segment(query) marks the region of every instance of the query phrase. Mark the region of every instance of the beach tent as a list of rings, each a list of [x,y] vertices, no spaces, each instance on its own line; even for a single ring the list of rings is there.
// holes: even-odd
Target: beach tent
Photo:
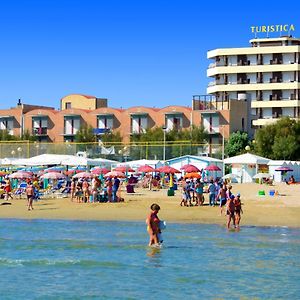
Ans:
[[[266,158],[249,153],[244,154],[224,159],[224,163],[227,164],[231,164],[232,166],[232,173],[238,175],[239,175],[240,179],[239,181],[243,183],[246,182],[251,182],[253,181],[252,177],[260,171],[268,170],[268,168],[267,164],[271,161],[267,158]]]
[[[13,162],[13,165],[32,166],[47,165],[59,165],[63,162],[74,157],[73,155],[69,155],[51,154],[42,154],[40,155],[29,158],[25,159],[27,158],[18,159]]]
[[[268,164],[269,172],[273,176],[274,182],[281,182],[289,179],[290,176],[293,175],[296,181],[300,183],[300,161],[277,160],[276,160],[270,160]],[[285,167],[293,170],[290,172],[284,172],[274,171],[281,167]]]
[[[122,163],[117,163],[111,167],[115,168],[114,167],[124,166],[124,165],[137,170],[140,166],[148,165],[154,168],[154,169],[159,167],[163,165],[163,163],[162,162],[158,160],[153,160],[141,159],[139,160],[129,161]]]
[[[203,170],[210,165],[214,165],[221,169],[220,170],[220,171],[213,172],[216,177],[221,177],[222,175],[223,164],[222,160],[221,160],[207,156],[200,156],[186,155],[184,156],[177,157],[166,161],[167,164],[172,167],[176,169],[180,170],[184,165],[191,164],[197,167],[198,169]],[[206,176],[207,178],[208,174],[209,173],[205,171],[204,177]]]
[[[95,159],[79,156],[72,156],[61,163],[62,165],[71,166],[97,166],[106,167],[110,169],[112,165],[117,163],[116,161],[107,159],[99,158],[93,158]]]

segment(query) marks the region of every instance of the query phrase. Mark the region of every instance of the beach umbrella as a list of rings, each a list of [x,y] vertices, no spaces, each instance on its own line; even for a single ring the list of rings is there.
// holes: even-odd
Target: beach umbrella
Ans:
[[[30,172],[22,171],[18,171],[9,175],[9,178],[15,179],[19,179],[32,178],[32,173]]]
[[[251,178],[255,179],[259,179],[268,178],[272,177],[272,175],[268,173],[258,173]]]
[[[78,174],[85,171],[81,170],[78,170],[72,169],[65,172],[65,173],[67,176],[72,175],[75,173]]]
[[[91,169],[91,173],[96,175],[105,174],[109,172],[110,171],[106,168],[99,167],[95,167]]]
[[[48,173],[49,172],[61,172],[66,170],[66,167],[64,166],[53,166],[55,167],[51,167],[44,170],[44,171]]]
[[[205,168],[205,170],[210,171],[221,171],[221,169],[216,165],[213,164],[208,166]]]
[[[50,172],[46,173],[40,176],[41,179],[55,179],[55,180],[64,178],[67,177],[63,174],[59,172]]]
[[[115,168],[114,167],[114,171],[118,171],[124,173],[130,172],[134,172],[136,171],[128,166],[120,166]]]
[[[104,175],[105,178],[112,177],[114,177],[125,178],[126,176],[123,172],[117,171],[111,171]]]
[[[154,168],[148,165],[142,165],[144,166],[140,166],[137,170],[139,172],[147,173],[152,172],[156,171],[155,170]]]
[[[0,172],[0,177],[6,176],[7,174],[7,172],[1,171]]]
[[[193,172],[191,173],[186,173],[184,176],[184,178],[201,178],[201,175],[199,173]]]
[[[221,178],[224,179],[236,179],[242,177],[239,175],[230,173],[225,175]]]
[[[200,169],[197,167],[191,164],[187,164],[183,166],[179,169],[182,170],[188,173],[199,172],[200,172]]]
[[[292,171],[294,170],[288,167],[281,166],[281,167],[276,168],[275,171],[280,171],[285,172]]]
[[[160,167],[154,170],[157,172],[171,174],[180,173],[182,172],[172,167],[168,166],[163,166],[161,167]]]
[[[89,178],[93,176],[93,174],[89,172],[81,172],[76,174],[72,177],[75,178]]]

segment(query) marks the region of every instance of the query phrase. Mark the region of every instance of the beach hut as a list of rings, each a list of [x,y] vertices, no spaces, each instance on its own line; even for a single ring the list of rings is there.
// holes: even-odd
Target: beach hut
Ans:
[[[228,158],[224,160],[225,165],[226,164],[230,164],[232,167],[232,174],[234,174],[238,175],[238,181],[242,183],[251,182],[253,181],[253,178],[257,173],[266,171],[267,173],[268,169],[268,164],[270,160],[266,158],[249,153],[244,154]]]
[[[268,164],[269,172],[273,176],[274,182],[283,182],[289,179],[290,176],[293,175],[296,181],[300,183],[300,162],[298,161],[278,160],[270,160]],[[289,169],[291,171],[283,171]],[[288,169],[283,169],[283,168],[287,168]],[[275,171],[278,170],[280,171]]]
[[[186,165],[192,165],[196,167],[200,170],[203,170],[210,165],[214,165],[218,167],[220,170],[214,172],[215,177],[220,177],[224,174],[222,174],[223,164],[222,160],[206,156],[200,156],[186,155],[184,156],[177,157],[166,161],[168,165],[174,168],[179,170]],[[207,176],[208,176],[208,172],[202,172]]]

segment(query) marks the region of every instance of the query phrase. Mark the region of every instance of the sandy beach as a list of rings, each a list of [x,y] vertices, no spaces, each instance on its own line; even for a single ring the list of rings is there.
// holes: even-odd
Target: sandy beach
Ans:
[[[180,191],[176,191],[175,196],[167,196],[167,190],[151,191],[143,189],[137,189],[135,194],[126,194],[123,190],[121,193],[126,202],[120,203],[81,203],[71,202],[69,198],[44,198],[34,203],[34,211],[28,211],[26,205],[26,199],[20,199],[16,198],[10,201],[11,205],[0,205],[0,218],[37,219],[58,219],[81,220],[114,220],[143,221],[148,213],[150,205],[155,202],[161,206],[161,210],[159,214],[160,218],[169,222],[204,223],[225,225],[226,219],[224,215],[220,217],[220,211],[219,207],[208,207],[208,195],[205,194],[205,206],[184,207],[180,207],[181,195]],[[233,184],[233,194],[240,192],[242,201],[244,214],[242,215],[241,226],[245,225],[262,226],[277,226],[300,227],[300,199],[299,197],[300,185],[294,185],[278,184],[274,186],[269,186],[251,183],[253,184]],[[272,196],[268,195],[270,190],[278,191],[278,195]],[[257,195],[259,190],[264,190],[266,195],[262,196]]]

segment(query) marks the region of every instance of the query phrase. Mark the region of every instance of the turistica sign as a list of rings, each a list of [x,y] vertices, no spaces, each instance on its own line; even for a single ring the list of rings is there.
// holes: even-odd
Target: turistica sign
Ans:
[[[292,24],[283,24],[279,25],[269,25],[255,26],[251,26],[251,32],[256,34],[259,33],[267,33],[282,32],[288,33],[288,35],[289,35],[291,31],[295,31],[295,26]]]

